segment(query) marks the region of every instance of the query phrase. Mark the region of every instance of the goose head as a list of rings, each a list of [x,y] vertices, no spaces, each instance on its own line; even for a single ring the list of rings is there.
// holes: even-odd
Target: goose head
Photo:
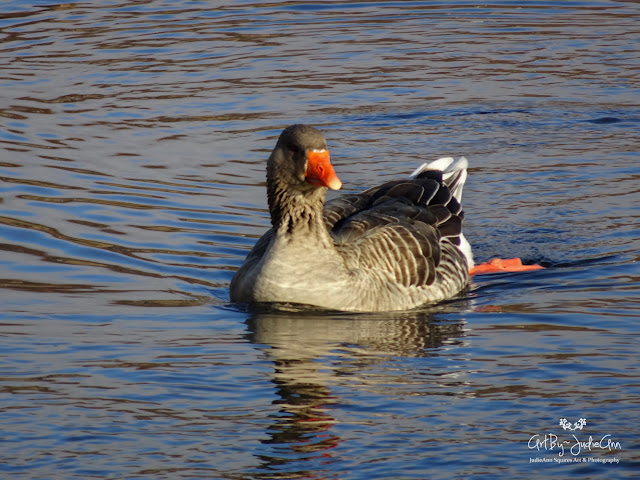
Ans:
[[[278,185],[292,194],[300,193],[305,194],[322,187],[337,190],[341,188],[342,183],[337,176],[330,161],[330,157],[325,138],[321,131],[309,125],[296,124],[288,127],[281,134],[268,162],[267,171],[267,185]]]

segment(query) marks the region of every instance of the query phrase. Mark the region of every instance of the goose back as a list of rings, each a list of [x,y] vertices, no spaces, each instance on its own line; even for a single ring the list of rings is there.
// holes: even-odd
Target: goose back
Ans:
[[[393,309],[404,303],[405,309],[428,302],[441,300],[462,289],[468,281],[468,262],[461,250],[463,213],[460,203],[447,184],[443,182],[443,171],[424,170],[413,178],[391,181],[357,194],[343,196],[325,203],[323,215],[327,228],[334,239],[336,248],[344,260],[348,269],[369,272],[386,272],[386,285],[380,287],[380,291],[373,294],[379,303],[389,302],[385,309]],[[387,300],[388,283],[396,283],[396,288],[404,291],[403,296]]]

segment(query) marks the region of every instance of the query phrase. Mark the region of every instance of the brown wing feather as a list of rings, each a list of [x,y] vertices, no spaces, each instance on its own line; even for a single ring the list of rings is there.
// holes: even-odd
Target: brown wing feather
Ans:
[[[462,211],[460,205],[452,195],[447,186],[442,184],[441,172],[428,172],[431,174],[412,179],[392,181],[358,194],[344,196],[326,203],[324,213],[325,221],[334,238],[337,248],[343,257],[348,268],[381,269],[402,286],[431,286],[437,277],[442,258],[442,247],[450,251],[449,245],[459,245],[462,228]],[[458,261],[464,262],[463,255],[456,255]],[[442,268],[451,269],[452,265],[442,265]]]
[[[406,287],[411,286],[422,286],[434,284],[436,272],[436,263],[440,258],[435,231],[431,229],[424,229],[427,225],[400,223],[378,227],[368,230],[366,234],[347,244],[338,243],[337,248],[341,253],[348,268],[378,269],[387,272],[397,283]]]

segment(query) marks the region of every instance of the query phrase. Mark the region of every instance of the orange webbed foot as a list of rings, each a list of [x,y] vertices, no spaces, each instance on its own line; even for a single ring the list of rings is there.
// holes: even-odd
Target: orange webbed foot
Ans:
[[[471,275],[502,272],[512,272],[529,271],[543,269],[545,268],[537,264],[531,265],[523,265],[520,258],[502,259],[498,258],[494,258],[485,263],[479,264],[471,268],[469,272]]]

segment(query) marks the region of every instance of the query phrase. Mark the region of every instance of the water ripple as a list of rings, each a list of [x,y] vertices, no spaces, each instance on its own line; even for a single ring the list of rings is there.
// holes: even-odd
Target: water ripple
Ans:
[[[628,1],[458,2],[232,2],[222,5],[200,2],[3,3],[0,8],[0,211],[0,407],[3,411],[2,474],[8,478],[407,478],[530,477],[534,468],[551,475],[625,479],[637,471],[638,319],[640,211],[637,6]],[[466,155],[471,165],[465,196],[465,230],[478,259],[519,256],[548,268],[531,273],[476,276],[468,291],[444,304],[394,315],[252,309],[228,304],[228,283],[254,242],[270,226],[265,197],[265,162],[282,127],[302,120],[323,128],[346,193],[412,172],[416,165],[443,155]],[[621,449],[583,452],[579,458],[619,459],[618,466],[592,462],[557,465],[557,451],[526,448],[532,435],[563,434],[557,420],[586,418],[585,438],[609,434]],[[530,463],[533,457],[551,460],[548,464]]]

